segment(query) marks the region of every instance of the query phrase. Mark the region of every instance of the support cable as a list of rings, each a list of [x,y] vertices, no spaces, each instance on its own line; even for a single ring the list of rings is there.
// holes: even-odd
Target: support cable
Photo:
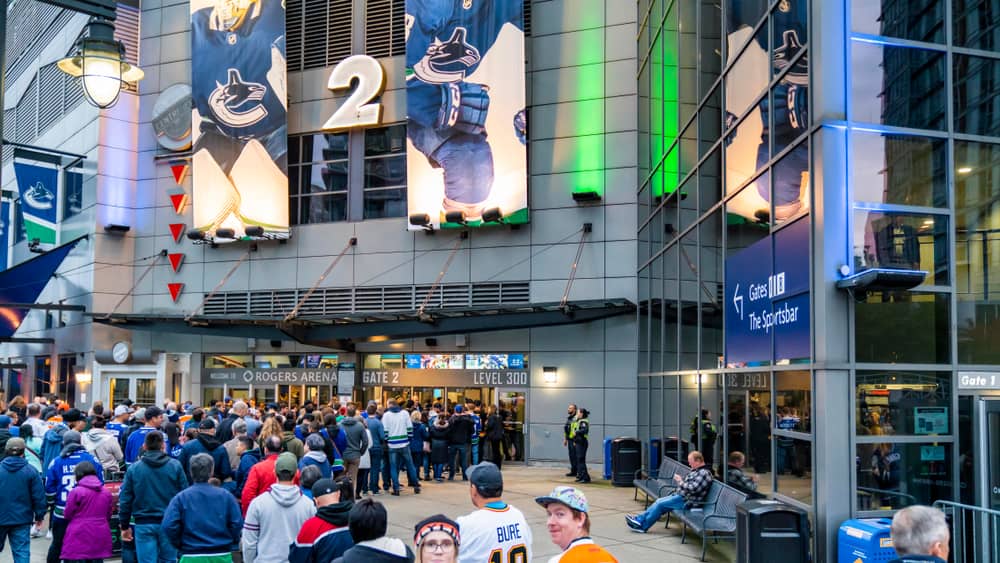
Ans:
[[[446,261],[438,275],[437,278],[428,291],[417,312],[418,317],[424,317],[425,310],[430,301],[433,294],[448,270],[454,258],[462,244],[468,237],[468,231],[463,231],[462,235],[456,240]]]
[[[248,259],[251,253],[256,249],[252,245],[243,255],[239,260],[203,299],[200,304],[185,317],[185,322],[190,321],[194,316],[218,291],[228,280],[242,264],[242,263]]]
[[[124,302],[127,298],[131,296],[135,290],[147,275],[151,272],[153,267],[159,262],[161,258],[167,256],[167,250],[163,249],[160,253],[156,255],[127,293],[121,297],[121,298],[112,309],[111,311],[104,316],[105,320],[110,318]]]
[[[592,223],[585,223],[583,227],[575,258],[572,264],[569,278],[560,303],[560,308],[566,309],[571,289],[574,282],[579,264],[587,237],[592,231]]]
[[[297,316],[300,309],[305,303],[314,293],[350,249],[357,244],[357,237],[351,237],[348,243],[329,265],[322,274],[305,294],[297,303],[291,312],[284,318],[284,322],[288,322]]]

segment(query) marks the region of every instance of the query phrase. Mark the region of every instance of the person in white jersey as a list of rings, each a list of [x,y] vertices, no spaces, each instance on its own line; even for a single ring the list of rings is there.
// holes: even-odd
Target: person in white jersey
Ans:
[[[502,500],[503,481],[500,469],[491,462],[483,462],[469,469],[471,502],[478,510],[457,519],[462,539],[458,557],[458,563],[530,563],[532,559],[532,536],[531,531],[522,512]]]

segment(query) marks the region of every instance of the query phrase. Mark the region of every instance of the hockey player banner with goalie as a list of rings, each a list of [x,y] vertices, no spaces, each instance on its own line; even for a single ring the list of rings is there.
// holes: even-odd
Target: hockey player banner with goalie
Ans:
[[[193,227],[215,242],[227,242],[245,237],[247,227],[260,227],[268,238],[287,238],[289,229],[287,162],[287,118],[285,51],[285,10],[283,0],[191,0],[192,47]]]
[[[528,222],[523,4],[522,0],[406,0],[407,159],[408,203],[411,230],[504,223],[524,223]],[[426,214],[430,223],[423,225],[412,217]]]

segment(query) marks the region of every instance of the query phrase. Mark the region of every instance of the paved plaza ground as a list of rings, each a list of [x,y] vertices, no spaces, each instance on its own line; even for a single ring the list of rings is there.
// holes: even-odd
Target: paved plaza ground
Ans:
[[[642,510],[643,502],[633,500],[633,488],[612,488],[608,482],[596,480],[583,488],[591,505],[592,534],[596,541],[607,548],[622,563],[665,563],[698,561],[701,545],[699,538],[690,539],[687,544],[680,544],[680,528],[673,524],[665,531],[661,522],[645,535],[632,532],[624,525],[623,514]],[[411,543],[414,523],[429,515],[440,512],[454,518],[472,511],[467,484],[457,477],[455,482],[425,483],[421,495],[415,497],[409,489],[398,498],[383,494],[376,497],[388,508],[390,525],[389,534]],[[573,484],[573,478],[562,477],[566,468],[510,466],[504,468],[505,499],[525,513],[534,535],[534,562],[544,562],[559,551],[549,540],[545,525],[545,511],[533,501],[534,497],[547,493],[557,484]],[[708,561],[720,562],[730,560],[733,544],[724,542],[710,547]],[[32,563],[44,563],[48,543],[43,537],[32,541]],[[8,547],[0,556],[0,563],[12,561]]]

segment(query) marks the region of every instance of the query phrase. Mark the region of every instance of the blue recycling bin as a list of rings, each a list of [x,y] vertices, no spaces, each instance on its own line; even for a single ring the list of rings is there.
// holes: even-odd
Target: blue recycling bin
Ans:
[[[603,479],[608,480],[612,479],[612,461],[611,450],[612,438],[605,438],[603,444],[604,457],[603,474]]]
[[[838,563],[863,563],[886,562],[897,558],[890,533],[891,519],[887,518],[872,518],[868,519],[853,519],[844,522],[839,529],[838,536]]]
[[[661,461],[661,439],[657,438],[651,438],[649,442],[649,467],[650,475],[656,475],[658,471]]]

